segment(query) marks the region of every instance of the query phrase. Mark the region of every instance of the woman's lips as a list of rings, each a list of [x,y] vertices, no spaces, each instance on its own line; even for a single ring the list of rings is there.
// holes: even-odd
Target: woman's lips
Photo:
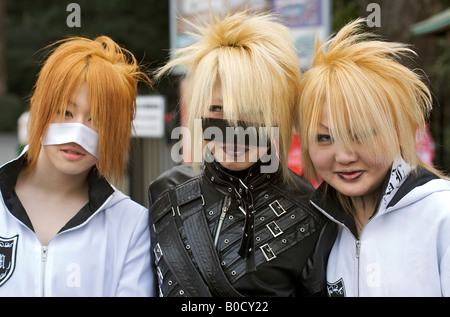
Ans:
[[[337,172],[338,177],[346,181],[353,181],[359,179],[364,173],[364,171],[358,170],[354,171],[341,171]]]
[[[240,157],[245,154],[249,150],[248,147],[231,144],[223,144],[222,148],[224,153],[226,153],[227,156],[236,158]]]
[[[63,156],[63,157],[69,160],[74,161],[78,160],[85,156],[85,154],[80,150],[75,147],[66,147],[62,149],[61,148],[61,152]]]

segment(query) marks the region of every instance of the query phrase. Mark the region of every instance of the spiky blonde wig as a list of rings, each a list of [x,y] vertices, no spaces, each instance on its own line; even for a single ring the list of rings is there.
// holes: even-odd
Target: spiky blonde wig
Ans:
[[[35,167],[41,148],[41,139],[45,134],[49,125],[59,113],[62,119],[67,106],[73,94],[77,92],[83,83],[86,83],[88,91],[88,101],[91,108],[91,118],[94,125],[98,127],[99,137],[99,159],[97,165],[99,173],[104,176],[120,181],[123,176],[131,134],[132,121],[136,110],[135,101],[137,93],[137,83],[142,80],[151,85],[150,79],[144,73],[140,71],[135,58],[132,53],[120,47],[111,39],[105,36],[101,36],[93,40],[79,37],[75,37],[56,42],[56,46],[46,61],[39,74],[31,99],[30,116],[28,161],[31,168]]]
[[[329,129],[332,138],[352,151],[352,145],[355,140],[366,146],[366,148],[379,163],[391,164],[396,157],[401,157],[412,166],[421,165],[434,172],[438,172],[419,160],[415,148],[415,137],[417,128],[425,128],[426,118],[432,108],[432,98],[429,90],[416,73],[404,66],[398,61],[398,57],[416,54],[404,44],[379,41],[373,34],[361,32],[365,20],[359,19],[346,25],[331,39],[323,43],[316,42],[315,48],[316,54],[311,68],[302,77],[299,119],[299,125],[302,144],[302,156],[304,160],[306,177],[317,177],[317,174],[308,152],[310,145],[317,141],[317,133],[323,104],[328,108],[329,118]]]
[[[300,70],[297,53],[288,29],[273,16],[267,13],[250,13],[243,11],[222,18],[211,17],[210,22],[203,25],[192,25],[195,31],[190,35],[197,39],[196,43],[174,52],[174,58],[158,71],[157,77],[179,65],[187,70],[184,100],[188,110],[188,127],[195,138],[202,139],[201,131],[194,133],[194,119],[202,118],[211,100],[213,87],[216,80],[220,81],[223,97],[223,105],[224,117],[234,123],[238,120],[250,121],[269,127],[279,127],[279,142],[277,148],[284,176],[287,177],[287,157],[293,125],[295,121],[295,115],[299,100],[299,88]]]

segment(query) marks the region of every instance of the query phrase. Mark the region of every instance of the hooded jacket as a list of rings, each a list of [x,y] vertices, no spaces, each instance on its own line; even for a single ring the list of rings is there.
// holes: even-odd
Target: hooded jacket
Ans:
[[[391,171],[385,179],[384,190],[374,214],[364,226],[359,237],[357,237],[355,224],[352,218],[340,209],[333,198],[335,191],[330,185],[325,196],[324,192],[325,184],[322,184],[312,198],[312,204],[340,226],[338,235],[329,257],[327,272],[328,296],[450,296],[450,182],[439,178],[421,167],[414,170],[404,161],[400,160],[393,164]]]
[[[0,172],[0,297],[8,296],[152,296],[152,276],[150,266],[150,237],[148,227],[148,210],[134,202],[127,196],[116,189],[93,170],[89,175],[89,201],[46,246],[40,242],[27,215],[14,190],[19,172],[26,160],[23,155],[18,158],[2,166]]]

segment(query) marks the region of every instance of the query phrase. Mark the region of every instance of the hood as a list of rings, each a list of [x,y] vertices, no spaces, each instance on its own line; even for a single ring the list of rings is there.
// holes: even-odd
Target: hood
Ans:
[[[446,191],[450,192],[450,182],[440,178],[422,167],[418,167],[410,173],[409,177],[399,189],[397,193],[390,201],[387,205],[385,210],[380,209],[380,213],[384,211],[384,213],[390,212],[396,209],[402,208],[410,204],[417,202],[434,193]]]

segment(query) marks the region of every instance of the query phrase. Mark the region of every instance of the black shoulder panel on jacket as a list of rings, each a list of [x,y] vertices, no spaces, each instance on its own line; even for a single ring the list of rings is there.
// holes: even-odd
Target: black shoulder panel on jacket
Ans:
[[[158,199],[162,193],[171,188],[187,181],[200,174],[201,171],[199,169],[198,171],[194,170],[192,164],[183,164],[174,167],[164,172],[160,175],[153,181],[150,183],[148,192],[150,205]]]
[[[313,186],[306,180],[302,177],[290,170],[289,169],[290,175],[294,183],[293,186],[284,186],[283,189],[287,189],[290,196],[291,195],[292,196],[294,200],[301,201],[307,201],[309,202],[311,196],[314,192],[315,190]]]

